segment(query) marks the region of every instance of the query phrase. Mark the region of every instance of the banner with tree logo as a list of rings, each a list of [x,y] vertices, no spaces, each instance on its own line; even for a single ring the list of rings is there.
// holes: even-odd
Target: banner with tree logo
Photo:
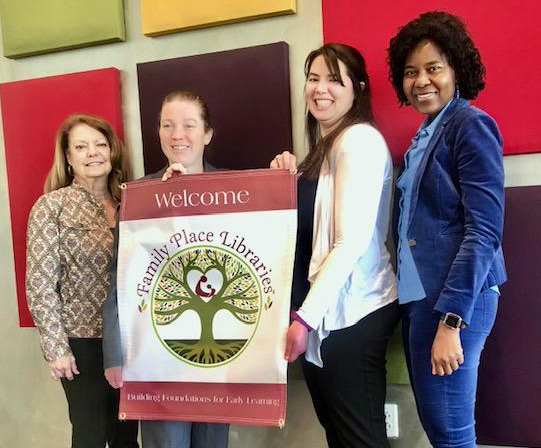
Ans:
[[[244,170],[178,176],[167,181],[147,180],[129,183],[123,192],[120,214],[117,282],[119,315],[124,361],[124,385],[121,391],[120,416],[124,418],[220,422],[280,426],[284,424],[286,407],[287,365],[284,359],[285,339],[289,321],[289,302],[296,233],[296,180],[294,175],[278,170]]]

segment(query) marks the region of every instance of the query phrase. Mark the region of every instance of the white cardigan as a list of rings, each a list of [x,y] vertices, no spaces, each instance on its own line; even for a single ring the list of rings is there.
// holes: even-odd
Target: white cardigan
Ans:
[[[298,312],[299,316],[315,330],[309,333],[306,359],[316,365],[323,367],[320,351],[321,342],[327,337],[330,331],[345,328],[355,324],[365,316],[396,300],[396,282],[385,243],[390,219],[390,203],[392,195],[392,163],[385,140],[375,128],[367,124],[357,124],[347,129],[337,138],[329,155],[329,163],[324,162],[320,172],[314,207],[313,251],[309,269],[310,290]]]

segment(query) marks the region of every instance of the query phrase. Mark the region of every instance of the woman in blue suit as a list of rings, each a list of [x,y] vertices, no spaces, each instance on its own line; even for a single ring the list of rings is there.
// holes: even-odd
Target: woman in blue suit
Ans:
[[[391,39],[388,54],[391,80],[401,104],[411,105],[426,116],[405,155],[403,172],[397,182],[395,231],[398,259],[398,296],[402,304],[406,355],[420,419],[433,446],[439,448],[476,448],[474,412],[478,368],[481,351],[495,320],[499,293],[498,286],[507,280],[501,244],[504,212],[504,175],[502,163],[502,139],[496,123],[488,114],[468,103],[484,88],[485,69],[479,53],[462,21],[451,14],[436,11],[423,14],[407,24]]]

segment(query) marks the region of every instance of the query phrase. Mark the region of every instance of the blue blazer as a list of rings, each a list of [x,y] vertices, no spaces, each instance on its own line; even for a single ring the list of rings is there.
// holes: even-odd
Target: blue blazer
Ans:
[[[407,235],[412,254],[429,302],[440,313],[451,312],[458,314],[468,323],[472,315],[475,302],[480,292],[492,286],[504,283],[507,277],[501,245],[504,215],[504,183],[502,137],[495,121],[483,111],[473,106],[466,99],[454,99],[439,123],[423,156],[414,179]],[[401,192],[397,187],[395,192],[394,237],[398,243],[398,217]]]

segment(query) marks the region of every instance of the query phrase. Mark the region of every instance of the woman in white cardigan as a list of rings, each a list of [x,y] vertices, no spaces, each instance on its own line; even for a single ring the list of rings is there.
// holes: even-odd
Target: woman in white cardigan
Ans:
[[[319,420],[325,430],[329,448],[362,447],[389,448],[385,428],[384,407],[386,387],[385,353],[388,341],[398,321],[395,279],[385,243],[389,221],[392,186],[392,163],[385,140],[374,126],[369,81],[364,59],[357,49],[341,44],[327,44],[308,55],[305,65],[305,97],[307,108],[306,124],[309,143],[309,153],[299,167],[298,196],[298,231],[292,299],[292,322],[288,332],[285,357],[291,363],[300,355],[304,373]],[[296,169],[295,155],[285,152],[275,157],[271,164],[272,168]]]

